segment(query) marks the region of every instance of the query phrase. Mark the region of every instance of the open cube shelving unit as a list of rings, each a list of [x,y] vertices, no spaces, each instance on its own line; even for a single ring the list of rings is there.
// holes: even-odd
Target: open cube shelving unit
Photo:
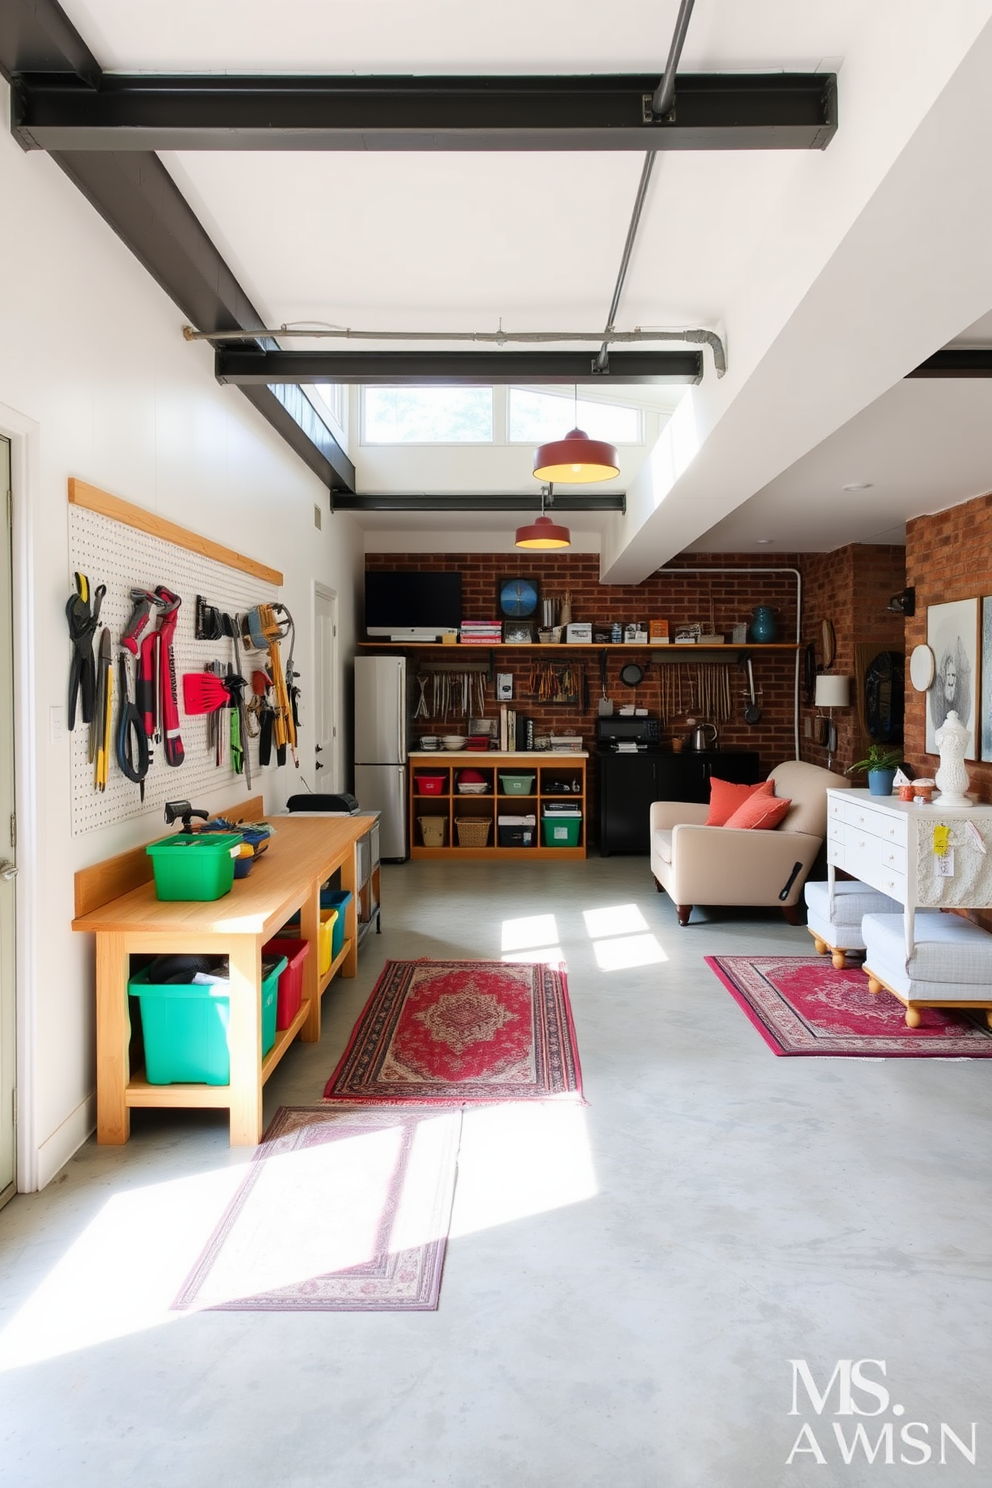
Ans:
[[[552,858],[585,858],[587,835],[586,778],[587,754],[537,751],[506,753],[466,751],[422,752],[411,754],[409,762],[410,780],[409,798],[411,858],[512,859]],[[544,846],[542,811],[547,804],[568,802],[582,813],[578,846]],[[497,820],[498,816],[533,814],[536,819],[534,846],[501,847],[498,843]],[[486,845],[460,845],[456,821],[460,818],[489,824]],[[457,788],[457,772],[467,768],[479,771],[486,780],[487,790],[481,794],[460,793]],[[444,846],[426,845],[418,818],[425,816],[444,820]],[[533,790],[528,794],[509,793],[500,788],[502,775],[534,775]],[[418,792],[418,776],[433,775],[442,777],[441,794]],[[554,788],[568,783],[569,789]]]

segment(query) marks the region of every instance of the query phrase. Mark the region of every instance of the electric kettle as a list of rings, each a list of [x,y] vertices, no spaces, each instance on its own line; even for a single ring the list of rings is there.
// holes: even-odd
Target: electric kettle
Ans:
[[[709,723],[703,723],[696,726],[687,737],[688,748],[694,751],[704,751],[711,747],[716,749],[718,741],[718,730],[715,724]],[[711,738],[707,738],[706,730],[711,730]]]

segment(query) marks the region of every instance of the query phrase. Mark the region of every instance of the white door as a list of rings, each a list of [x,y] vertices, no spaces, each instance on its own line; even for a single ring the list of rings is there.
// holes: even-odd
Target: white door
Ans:
[[[14,852],[15,840],[14,803],[13,666],[11,541],[10,445],[0,436],[0,501],[3,507],[0,522],[0,1206],[15,1192],[15,1135],[14,1104],[16,1077],[15,1037],[15,905]]]
[[[340,724],[340,671],[338,661],[337,628],[337,594],[317,583],[314,590],[314,636],[313,725],[315,733],[314,790],[319,793],[336,793],[342,789]]]

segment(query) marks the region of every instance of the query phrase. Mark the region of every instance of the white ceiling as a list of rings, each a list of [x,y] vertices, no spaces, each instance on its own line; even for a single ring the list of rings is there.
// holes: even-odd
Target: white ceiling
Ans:
[[[583,547],[602,547],[605,578],[631,582],[685,548],[758,550],[761,537],[783,551],[830,549],[851,541],[895,541],[906,518],[992,489],[992,455],[986,439],[992,383],[901,380],[907,370],[969,329],[970,344],[992,344],[992,279],[977,245],[988,242],[986,167],[992,140],[992,0],[873,0],[797,5],[794,0],[697,0],[681,70],[838,70],[841,126],[827,151],[659,155],[618,319],[620,328],[706,326],[726,337],[730,371],[718,382],[707,351],[705,380],[683,403],[644,468],[625,463],[628,515],[573,522]],[[604,324],[643,158],[630,154],[182,153],[162,158],[260,311],[269,321],[391,330],[591,330]],[[125,71],[373,73],[535,73],[661,71],[678,7],[673,0],[353,0],[212,0],[206,26],[202,0],[63,0],[68,12],[104,67]],[[424,542],[438,548],[485,542],[498,522],[424,515],[363,516],[371,545]],[[493,489],[492,469],[479,451],[465,488]],[[521,451],[517,488],[529,480],[527,451]],[[840,488],[868,480],[872,489],[852,496]]]

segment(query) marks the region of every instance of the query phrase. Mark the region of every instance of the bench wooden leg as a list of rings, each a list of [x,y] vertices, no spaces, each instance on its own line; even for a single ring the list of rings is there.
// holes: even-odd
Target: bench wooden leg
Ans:
[[[847,965],[847,954],[845,950],[840,948],[834,948],[831,957],[833,967],[838,970],[844,970]]]
[[[692,909],[692,905],[680,905],[675,906],[679,925],[683,927],[688,925]]]
[[[922,1022],[922,1013],[920,1009],[913,1007],[907,1006],[905,1016],[905,1022],[908,1027],[914,1029],[920,1026]]]
[[[99,1144],[122,1145],[130,1139],[130,1115],[125,1093],[130,1079],[129,1056],[130,1028],[128,1012],[128,993],[129,959],[123,935],[100,931],[96,937],[97,1122],[97,1140]]]

